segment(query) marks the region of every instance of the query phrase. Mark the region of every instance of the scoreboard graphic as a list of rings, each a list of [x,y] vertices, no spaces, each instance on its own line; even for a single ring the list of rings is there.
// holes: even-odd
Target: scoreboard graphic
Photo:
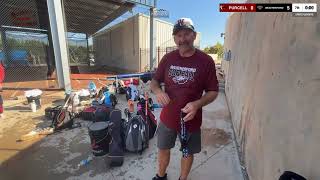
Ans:
[[[273,4],[265,3],[267,4],[263,4],[243,3],[222,3],[219,8],[220,12],[291,12],[293,16],[298,17],[313,17],[317,16],[317,4],[315,3],[303,3]]]

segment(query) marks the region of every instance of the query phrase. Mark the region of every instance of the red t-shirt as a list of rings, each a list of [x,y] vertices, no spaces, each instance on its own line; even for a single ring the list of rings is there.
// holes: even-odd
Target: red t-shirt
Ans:
[[[171,100],[169,104],[163,108],[159,119],[168,127],[175,130],[180,131],[180,113],[182,108],[188,103],[199,99],[202,97],[203,91],[218,91],[218,81],[216,75],[215,65],[212,58],[200,50],[196,49],[195,53],[189,57],[183,57],[180,55],[178,49],[167,54],[163,57],[153,78],[160,83],[165,83],[165,92],[167,93]],[[193,132],[199,130],[202,123],[202,109],[199,109],[194,118],[186,123],[186,127],[189,132]]]

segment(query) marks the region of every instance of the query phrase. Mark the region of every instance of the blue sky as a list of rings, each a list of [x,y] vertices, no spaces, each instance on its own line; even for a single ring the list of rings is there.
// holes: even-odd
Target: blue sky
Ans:
[[[209,45],[213,45],[219,42],[223,43],[223,38],[221,38],[220,33],[224,32],[225,26],[226,21],[229,13],[223,13],[219,12],[219,3],[228,2],[230,1],[226,0],[197,0],[199,1],[191,0],[158,0],[158,8],[168,10],[169,12],[169,19],[162,19],[174,23],[178,18],[183,17],[189,17],[193,20],[196,30],[201,33],[201,49]]]
[[[197,0],[199,1],[191,0],[157,0],[157,9],[164,9],[169,11],[169,18],[162,18],[160,19],[174,23],[178,19],[182,17],[188,17],[192,19],[194,23],[196,30],[201,33],[200,45],[202,49],[207,46],[216,44],[218,42],[223,43],[223,38],[219,35],[224,31],[228,13],[219,13],[219,3],[228,3],[230,0]],[[124,20],[133,15],[139,12],[149,15],[149,11],[146,7],[138,6],[133,9],[133,13],[127,13],[122,16],[109,25],[110,26]]]

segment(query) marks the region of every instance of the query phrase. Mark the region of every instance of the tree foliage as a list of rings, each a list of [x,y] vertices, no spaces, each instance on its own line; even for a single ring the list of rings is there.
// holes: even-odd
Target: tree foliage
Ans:
[[[204,49],[203,51],[208,54],[218,54],[218,57],[221,58],[222,58],[223,54],[223,45],[219,42],[217,42],[217,44],[213,46],[209,46],[205,48]]]

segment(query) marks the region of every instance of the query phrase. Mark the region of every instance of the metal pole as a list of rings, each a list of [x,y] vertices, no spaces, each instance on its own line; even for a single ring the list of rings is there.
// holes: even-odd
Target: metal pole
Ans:
[[[154,11],[156,7],[156,0],[154,0],[154,7],[151,7],[150,10],[150,68],[148,69],[153,70],[154,66],[154,64],[156,57],[156,30],[155,26],[156,28],[154,21]]]
[[[56,70],[56,66],[54,54],[54,50],[52,36],[50,25],[49,24],[47,28],[48,32],[47,34],[48,38],[48,45],[46,53],[47,53],[47,62],[48,60],[47,64],[48,68],[47,76],[50,76],[50,79]],[[56,74],[57,76],[57,73]]]
[[[141,48],[139,48],[139,72],[143,71],[142,70],[141,66],[142,62],[141,64],[142,57]]]
[[[87,52],[87,61],[89,61],[89,67],[90,65],[90,59],[89,55],[90,51],[88,38],[88,34],[86,34],[86,38]]]
[[[49,15],[50,25],[52,37],[56,66],[59,88],[64,88],[67,93],[70,93],[72,89],[71,87],[70,72],[68,57],[68,52],[66,38],[65,24],[66,22],[63,13],[63,1],[61,0],[47,0],[48,11]]]

